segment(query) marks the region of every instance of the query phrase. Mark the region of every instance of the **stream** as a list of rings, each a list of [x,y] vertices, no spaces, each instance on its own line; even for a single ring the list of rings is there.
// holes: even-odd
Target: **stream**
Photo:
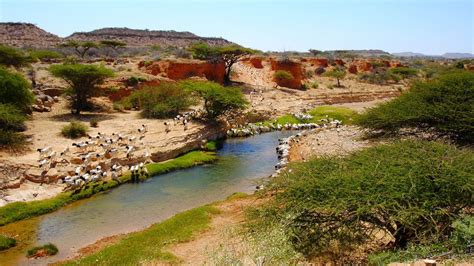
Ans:
[[[274,166],[278,161],[275,149],[278,144],[278,139],[292,135],[293,131],[277,131],[245,138],[227,139],[217,153],[218,159],[215,163],[171,172],[153,177],[142,183],[136,184],[125,184],[108,192],[93,197],[89,199],[76,202],[53,213],[38,217],[35,244],[53,243],[59,248],[59,253],[52,257],[33,260],[29,260],[24,257],[24,252],[18,260],[18,264],[25,265],[43,265],[65,259],[71,256],[80,248],[93,243],[105,237],[144,229],[152,224],[162,221],[178,213],[209,203],[224,199],[235,192],[245,192],[250,193],[254,191],[258,178],[266,177],[274,173]],[[0,263],[5,253],[0,251]]]

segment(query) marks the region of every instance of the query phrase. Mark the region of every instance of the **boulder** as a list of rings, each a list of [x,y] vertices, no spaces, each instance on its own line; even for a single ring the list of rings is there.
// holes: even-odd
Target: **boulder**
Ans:
[[[42,92],[46,95],[50,96],[51,97],[59,96],[63,94],[63,90],[59,88],[50,88],[52,87],[48,88],[42,89]]]

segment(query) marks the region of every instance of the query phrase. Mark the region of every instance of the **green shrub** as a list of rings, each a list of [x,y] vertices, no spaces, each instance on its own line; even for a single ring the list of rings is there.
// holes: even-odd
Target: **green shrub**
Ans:
[[[221,115],[238,111],[245,109],[248,104],[240,89],[236,87],[224,87],[219,84],[212,82],[190,81],[183,81],[179,83],[181,87],[203,99],[207,117],[212,120],[217,118]]]
[[[113,109],[117,111],[123,111],[125,109],[123,105],[123,104],[116,102],[114,102],[113,105]]]
[[[273,76],[275,81],[277,82],[277,83],[290,81],[294,79],[293,75],[289,72],[284,70],[279,70],[275,72]]]
[[[14,48],[3,45],[0,45],[0,65],[19,67],[23,66],[28,65],[31,60],[27,57],[20,51]]]
[[[91,119],[90,122],[90,126],[95,128],[99,127],[98,126],[99,121],[96,119]]]
[[[67,93],[71,96],[72,106],[75,114],[80,114],[80,112],[90,106],[88,102],[89,98],[102,92],[98,86],[104,82],[106,78],[114,76],[114,71],[103,66],[80,64],[63,64],[61,65],[52,65],[48,70],[55,76],[64,79],[70,86]]]
[[[21,110],[10,104],[0,104],[0,126],[3,130],[7,130],[20,131],[24,130],[24,123],[26,119],[26,117]]]
[[[305,72],[305,78],[309,79],[313,77],[315,73],[313,72],[315,71],[307,70]]]
[[[366,73],[361,73],[358,75],[358,79],[365,82],[373,84],[384,85],[386,85],[391,82],[398,82],[400,81],[400,77],[390,72],[385,70],[384,70],[379,71]]]
[[[429,128],[434,128],[440,133],[450,135],[458,139],[473,143],[474,139],[474,73],[466,71],[443,74],[436,79],[423,82],[415,83],[410,90],[399,97],[391,101],[370,109],[356,119],[356,123],[367,128],[389,132],[397,132],[400,128],[409,127],[416,127],[424,129]]]
[[[129,96],[122,100],[122,103],[126,109],[127,106],[134,107],[142,110],[142,116],[150,118],[170,118],[176,116],[182,111],[188,108],[196,102],[190,92],[187,91],[181,88],[178,83],[165,82],[158,86],[148,87],[135,91]]]
[[[12,238],[1,235],[0,236],[0,251],[8,249],[15,246],[16,244],[16,240]]]
[[[466,252],[467,246],[474,243],[474,215],[467,215],[453,222],[452,226],[453,230],[452,234],[450,238],[450,243],[453,248],[456,252],[461,253]]]
[[[141,82],[146,81],[146,79],[142,77],[140,77],[132,76],[127,79],[127,85],[130,86],[135,86],[139,84]]]
[[[44,252],[45,255],[50,256],[54,255],[58,253],[58,249],[57,248],[54,244],[49,243],[42,246],[34,247],[28,250],[27,253],[27,257],[32,257],[41,252],[42,253]]]
[[[14,150],[18,150],[23,148],[26,146],[26,142],[27,138],[23,134],[9,130],[6,130],[0,129],[0,148],[8,148]]]
[[[470,215],[468,216],[464,216],[459,219],[454,221],[451,227],[453,231],[448,239],[438,243],[423,245],[418,245],[410,244],[406,249],[396,250],[388,250],[368,255],[368,262],[373,265],[386,265],[393,262],[412,262],[424,258],[430,257],[450,251],[452,252],[451,257],[462,255],[467,253],[468,249],[467,247],[474,242],[474,216]]]
[[[340,68],[336,68],[330,71],[327,71],[323,73],[323,76],[334,78],[335,78],[337,82],[336,86],[339,87],[341,87],[340,80],[344,78],[346,76],[346,72],[344,69]]]
[[[55,51],[49,50],[34,50],[29,52],[30,55],[33,59],[42,60],[57,59],[65,57],[60,53]]]
[[[5,68],[0,67],[0,104],[11,104],[24,111],[29,110],[30,106],[34,100],[34,96],[30,89],[29,83],[19,74],[11,72]]]
[[[64,126],[61,131],[61,134],[65,137],[73,139],[81,137],[86,136],[88,129],[86,125],[80,122],[76,121],[71,121],[68,125]]]
[[[466,207],[472,206],[474,187],[474,154],[470,149],[463,150],[451,145],[425,141],[399,141],[388,145],[381,145],[356,152],[344,158],[313,158],[307,162],[292,164],[286,172],[271,180],[266,192],[273,195],[273,199],[256,212],[256,221],[262,220],[267,223],[277,223],[285,226],[285,231],[297,250],[310,257],[330,253],[340,256],[348,255],[353,250],[373,239],[374,233],[382,231],[392,234],[395,248],[406,248],[409,244],[436,243],[449,237],[452,222],[461,216]]]
[[[319,88],[319,84],[316,82],[314,82],[310,84],[310,87],[313,89],[318,89]]]
[[[403,79],[407,79],[409,78],[416,77],[418,73],[419,72],[415,69],[407,67],[397,67],[389,70],[390,73],[394,75],[396,75]]]

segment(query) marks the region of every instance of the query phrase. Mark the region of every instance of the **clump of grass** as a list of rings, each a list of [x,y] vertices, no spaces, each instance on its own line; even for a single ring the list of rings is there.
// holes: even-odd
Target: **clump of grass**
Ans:
[[[16,244],[16,240],[12,238],[2,235],[0,235],[0,251],[8,249],[15,246]]]
[[[356,112],[346,107],[326,106],[320,106],[315,108],[308,112],[309,114],[313,116],[312,122],[318,123],[321,119],[326,118],[326,116],[329,118],[336,119],[341,121],[345,124],[352,124],[352,119],[356,116]]]
[[[326,106],[319,106],[307,112],[314,117],[308,120],[303,120],[299,119],[294,116],[289,114],[278,117],[275,121],[265,121],[260,123],[267,126],[271,123],[274,123],[282,125],[287,124],[312,123],[321,123],[321,119],[332,119],[336,120],[336,119],[341,121],[345,124],[352,124],[352,119],[356,116],[356,112],[346,107]]]
[[[26,202],[16,202],[8,204],[0,208],[0,226],[13,222],[33,217],[52,212],[72,202],[82,199],[90,197],[95,194],[109,190],[120,185],[117,181],[111,180],[88,184],[82,190],[75,192],[64,192],[53,198],[43,200]],[[216,155],[212,152],[197,151],[193,151],[174,159],[159,163],[149,164],[146,166],[149,172],[150,176],[161,174],[179,169],[188,168],[200,164],[211,163],[217,159]],[[132,181],[130,173],[125,173],[121,178],[121,183]]]
[[[28,250],[27,253],[27,257],[31,257],[40,256],[40,257],[47,256],[52,256],[57,254],[58,253],[58,249],[57,248],[54,244],[49,243],[42,246],[34,247]]]
[[[90,126],[95,128],[99,127],[98,126],[99,121],[96,119],[91,119],[90,122]]]
[[[28,139],[23,134],[16,132],[13,131],[0,129],[0,148],[4,148],[14,150],[19,150],[23,148],[27,145],[26,139]]]
[[[150,176],[161,174],[172,171],[178,169],[188,168],[196,165],[210,163],[216,160],[216,156],[215,153],[210,152],[196,151],[192,151],[188,153],[175,159],[160,163],[148,164],[147,167]]]
[[[214,140],[212,140],[207,142],[204,148],[204,150],[209,151],[216,151],[218,148],[218,142]]]
[[[177,243],[189,241],[196,234],[204,231],[209,227],[212,215],[219,213],[218,208],[208,205],[196,208],[178,214],[169,219],[154,225],[143,231],[129,234],[117,243],[107,247],[94,254],[85,257],[77,261],[65,263],[68,265],[136,265],[148,260],[158,260],[170,263],[175,263],[179,262],[178,258],[168,251],[164,250],[168,246]]]
[[[61,133],[64,137],[73,139],[81,137],[86,136],[88,129],[86,125],[80,122],[76,121],[71,121],[70,123],[62,128]]]

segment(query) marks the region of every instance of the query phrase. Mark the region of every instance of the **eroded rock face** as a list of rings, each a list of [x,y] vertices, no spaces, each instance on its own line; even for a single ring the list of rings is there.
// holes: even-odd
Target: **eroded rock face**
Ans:
[[[357,74],[358,72],[357,66],[353,64],[351,64],[348,69],[348,72],[352,74]]]
[[[28,165],[20,164],[4,160],[0,160],[0,190],[10,188],[18,188],[24,180],[23,175],[27,171],[29,167]]]
[[[324,67],[322,68],[328,67],[329,63],[328,64],[328,59],[324,58],[312,58],[308,59],[308,62],[313,65],[317,67]]]
[[[169,78],[173,80],[181,80],[193,77],[201,77],[214,82],[220,83],[224,83],[225,67],[224,63],[211,63],[206,61],[196,60],[182,60],[176,61],[167,60],[163,61],[154,62],[150,65],[146,66],[145,72],[154,75],[165,74]]]
[[[0,43],[16,47],[36,47],[40,48],[55,47],[61,42],[61,38],[55,35],[45,31],[33,24],[29,23],[0,23]]]
[[[262,58],[257,57],[253,57],[249,59],[250,64],[255,68],[260,69],[264,68],[263,67],[262,60]]]
[[[339,66],[344,66],[345,64],[345,62],[341,59],[336,59],[335,58],[334,63]]]
[[[358,71],[359,72],[363,72],[370,71],[374,68],[373,67],[371,63],[367,61],[363,61],[361,60],[354,62],[354,63]]]
[[[294,89],[301,89],[302,87],[302,81],[304,77],[301,63],[287,60],[285,61],[280,61],[271,59],[270,61],[271,65],[271,69],[274,71],[282,70],[290,72],[293,75],[294,79],[290,80],[282,80],[277,82],[278,86],[286,87]]]
[[[141,47],[153,45],[159,45],[165,47],[171,46],[182,47],[186,47],[196,42],[204,42],[212,46],[219,46],[231,44],[232,43],[222,38],[204,37],[198,36],[190,32],[165,31],[147,30],[141,30],[125,28],[104,28],[88,32],[77,32],[66,38],[66,40],[91,41],[97,42],[103,40],[118,40],[126,43],[130,47]]]

